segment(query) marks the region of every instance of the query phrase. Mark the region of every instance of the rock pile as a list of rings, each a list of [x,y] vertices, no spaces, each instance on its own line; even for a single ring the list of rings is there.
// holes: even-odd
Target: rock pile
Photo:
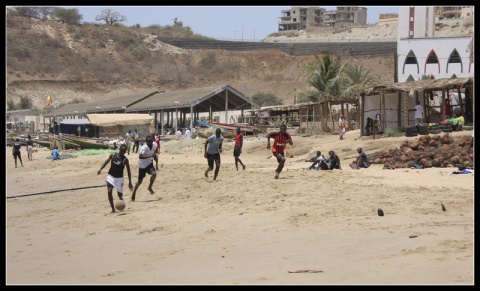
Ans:
[[[414,140],[404,141],[399,148],[394,148],[371,154],[369,158],[372,164],[384,164],[384,169],[408,168],[417,167],[427,168],[436,167],[459,167],[463,166],[469,168],[473,168],[473,148],[470,147],[472,137],[465,137],[453,138],[448,132],[443,135],[426,135]]]

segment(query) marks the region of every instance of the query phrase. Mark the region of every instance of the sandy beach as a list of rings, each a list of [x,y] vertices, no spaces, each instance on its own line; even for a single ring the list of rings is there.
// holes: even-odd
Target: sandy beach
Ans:
[[[279,180],[273,179],[277,161],[271,157],[265,137],[246,137],[241,158],[247,170],[235,170],[232,141],[225,139],[220,172],[216,181],[203,176],[208,163],[203,156],[204,139],[162,141],[158,173],[153,196],[147,191],[149,175],[139,188],[135,203],[130,200],[131,191],[125,186],[126,209],[111,214],[105,181],[109,166],[96,175],[109,153],[51,161],[48,148],[36,148],[32,161],[28,161],[26,151],[22,148],[23,167],[15,168],[10,146],[6,150],[6,285],[13,285],[340,285],[474,285],[474,174],[448,175],[457,168],[400,169],[387,170],[377,163],[366,169],[354,170],[347,166],[357,157],[356,147],[362,147],[367,154],[400,145],[402,141],[418,137],[359,138],[358,129],[346,133],[344,141],[334,134],[305,137],[293,135],[292,157],[288,159]],[[342,170],[324,171],[304,170],[311,164],[304,159],[314,156],[317,149],[327,156],[329,150],[335,150],[342,162]],[[129,154],[133,184],[138,180],[138,154]],[[455,136],[471,136],[471,131],[451,132]],[[378,207],[384,211],[384,216],[377,216]]]

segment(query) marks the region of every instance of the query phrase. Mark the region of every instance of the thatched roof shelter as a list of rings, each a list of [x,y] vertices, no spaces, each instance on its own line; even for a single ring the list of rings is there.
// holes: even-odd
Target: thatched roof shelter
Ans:
[[[442,96],[440,108],[441,115],[437,118],[444,118],[447,104],[445,100],[448,91],[456,90],[460,96],[460,94],[468,95],[470,102],[465,102],[469,104],[463,104],[462,98],[459,98],[460,113],[465,116],[467,106],[470,108],[473,103],[473,90],[465,90],[468,88],[472,89],[473,83],[473,77],[466,78],[450,78],[422,80],[399,83],[384,84],[368,88],[361,93],[361,114],[360,118],[361,128],[364,128],[365,103],[366,97],[376,99],[375,95],[380,97],[378,98],[380,106],[379,111],[381,116],[386,117],[386,104],[388,100],[384,99],[386,94],[390,94],[390,98],[396,99],[394,108],[389,108],[390,111],[394,110],[398,112],[396,119],[397,124],[396,128],[405,128],[409,126],[409,111],[414,110],[408,105],[416,100],[423,100],[424,108],[427,118],[429,114],[428,96],[433,96],[434,91],[441,92]],[[387,119],[381,118],[382,128],[386,128]],[[392,93],[398,93],[393,98]]]
[[[456,89],[459,87],[464,87],[473,84],[473,78],[447,78],[445,79],[434,79],[413,81],[401,83],[397,83],[387,84],[367,88],[364,92],[365,95],[380,95],[382,91],[385,93],[392,93],[400,91],[409,92],[416,90],[417,91],[421,90],[430,91],[438,91]]]

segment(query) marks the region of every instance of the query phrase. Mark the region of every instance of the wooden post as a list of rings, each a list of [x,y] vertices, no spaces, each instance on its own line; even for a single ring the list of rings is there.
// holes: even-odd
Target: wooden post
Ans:
[[[397,125],[397,130],[398,130],[402,127],[401,122],[401,99],[402,91],[398,91],[397,94],[397,109],[398,107],[397,116],[397,120],[398,118]]]
[[[350,120],[349,109],[349,105],[350,104],[346,103],[346,114],[348,127],[346,128],[350,128],[351,125],[350,122],[351,124]]]
[[[461,87],[462,86],[458,86],[457,89],[459,101],[460,111],[460,113],[463,117],[465,114],[465,110],[462,98]]]
[[[386,115],[385,104],[385,93],[383,89],[381,92],[381,98],[382,100],[381,105],[382,103],[381,112],[381,123],[382,133],[385,133],[386,127],[386,118],[385,113]]]
[[[445,95],[445,91],[446,90],[442,89],[442,93],[441,106],[441,113],[442,113],[440,117],[440,120],[444,120],[446,116],[446,108]]]
[[[409,103],[408,104],[409,98],[410,93],[406,93],[405,95],[404,93],[404,99],[403,97],[404,104],[403,108],[404,120],[404,128],[406,129],[409,125],[409,113],[408,109]]]
[[[335,124],[333,118],[333,114],[332,116],[330,101],[328,101],[327,104],[329,112],[330,118],[332,122],[332,131],[336,130],[335,129]]]
[[[359,122],[360,130],[360,136],[363,136],[364,134],[364,130],[365,126],[364,121],[364,102],[365,94],[362,93],[360,96],[359,103],[360,118]]]

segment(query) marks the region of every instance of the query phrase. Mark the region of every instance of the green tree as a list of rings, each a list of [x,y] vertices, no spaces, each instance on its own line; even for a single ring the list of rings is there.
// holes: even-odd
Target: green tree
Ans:
[[[273,93],[256,92],[252,97],[252,100],[261,106],[267,106],[282,105],[283,103],[281,99],[276,95]]]
[[[17,107],[21,110],[22,109],[31,109],[33,107],[33,103],[31,99],[32,98],[30,98],[26,96],[21,96]]]
[[[29,17],[39,19],[39,14],[38,7],[28,6],[19,6],[15,7],[15,9],[19,14],[25,17]]]
[[[58,7],[55,7],[54,10],[53,15],[59,20],[64,22],[68,24],[80,24],[81,19],[82,20],[83,16],[78,13],[78,8],[66,9]]]
[[[10,111],[16,110],[16,105],[12,99],[8,99],[7,102],[7,110]]]
[[[322,57],[316,56],[313,62],[306,65],[305,68],[307,73],[306,78],[306,83],[310,86],[310,90],[307,95],[312,101],[317,102],[328,100],[338,99],[342,98],[341,93],[344,86],[344,73],[345,65],[341,63],[341,59],[324,52],[321,56]],[[328,114],[330,110],[327,103],[323,102],[321,108],[322,111],[320,115],[321,117],[322,131],[329,132],[332,130],[328,127],[327,122]]]
[[[50,7],[42,6],[43,7],[38,7],[38,12],[42,21],[44,21],[48,19],[48,17],[52,16],[54,12],[54,7]]]

